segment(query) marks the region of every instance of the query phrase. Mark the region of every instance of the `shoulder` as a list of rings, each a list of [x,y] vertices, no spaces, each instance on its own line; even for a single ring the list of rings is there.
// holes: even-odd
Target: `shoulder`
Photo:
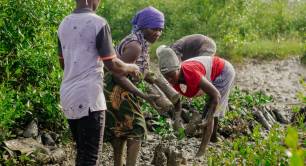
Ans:
[[[121,51],[128,47],[131,47],[137,49],[135,48],[140,49],[141,49],[141,44],[137,37],[134,33],[132,33],[123,38],[120,42],[116,47],[116,48],[119,52],[120,54],[121,52]]]
[[[132,41],[128,43],[124,46],[121,56],[124,57],[128,56],[131,61],[133,61],[137,59],[141,53],[142,52],[142,48],[140,44],[136,41]]]
[[[70,15],[65,16],[61,22],[60,21],[59,29],[62,27],[66,24],[67,24],[67,21],[72,17],[71,13]]]
[[[106,19],[105,18],[98,15],[94,13],[91,13],[87,15],[87,22],[91,24],[94,24],[97,29],[98,30],[99,30],[105,27],[109,28],[109,25]]]
[[[138,41],[132,41],[130,42],[125,45],[125,49],[129,49],[137,51],[141,51],[142,48],[141,45]]]

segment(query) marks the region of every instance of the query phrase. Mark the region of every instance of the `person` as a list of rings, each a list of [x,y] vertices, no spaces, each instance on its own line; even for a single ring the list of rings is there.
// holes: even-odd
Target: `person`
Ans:
[[[199,56],[213,56],[216,52],[216,45],[213,39],[210,38],[201,34],[191,34],[193,35],[188,35],[183,37],[172,44],[170,46],[171,49],[176,53],[180,60],[184,61],[191,58]]]
[[[235,74],[233,66],[227,61],[223,59],[216,56],[198,56],[181,62],[175,52],[169,47],[162,46],[157,49],[157,53],[159,61],[160,70],[163,75],[174,88],[181,94],[189,98],[200,96],[207,94],[209,98],[207,103],[204,107],[206,114],[202,117],[205,118],[206,125],[203,126],[203,132],[202,141],[199,149],[196,156],[202,156],[205,152],[206,147],[209,141],[213,131],[214,127],[214,117],[223,117],[228,106],[228,99],[231,88],[234,80]],[[180,116],[175,116],[178,121]],[[181,110],[177,109],[177,113]],[[175,104],[180,105],[180,103]],[[180,108],[179,106],[175,108]]]
[[[125,64],[117,57],[112,45],[112,40],[109,25],[105,19],[95,14],[96,9],[99,5],[100,0],[76,0],[76,9],[70,14],[63,19],[58,28],[58,37],[59,61],[61,66],[64,71],[64,74],[60,89],[60,103],[63,111],[68,121],[69,127],[72,133],[73,138],[76,142],[76,149],[77,151],[75,165],[80,166],[91,166],[98,165],[99,158],[99,154],[102,150],[102,146],[104,129],[106,104],[105,97],[103,91],[103,68],[104,64],[111,71],[119,75],[125,75],[129,74],[135,76],[139,75],[139,68],[134,64]]]
[[[105,140],[111,142],[114,150],[114,166],[122,166],[124,161],[123,160],[124,147],[127,146],[126,166],[132,166],[136,165],[137,158],[141,145],[141,140],[145,138],[147,130],[145,120],[140,107],[140,100],[136,97],[138,96],[152,103],[152,101],[158,96],[150,95],[145,95],[138,90],[135,85],[136,85],[143,79],[129,79],[112,74],[108,74],[106,77],[107,84],[105,91],[108,107],[106,125]],[[137,12],[132,21],[133,27],[132,33],[127,36],[116,46],[116,50],[121,60],[127,63],[134,63],[138,65],[142,74],[143,78],[147,78],[145,76],[149,71],[149,55],[148,50],[150,44],[155,42],[161,35],[164,25],[164,17],[163,13],[153,7],[147,7]]]
[[[188,59],[200,56],[212,56],[216,55],[216,44],[213,39],[207,36],[200,34],[191,34],[193,35],[188,35],[181,38],[170,45],[170,48],[175,52],[178,57],[180,61],[184,61]],[[219,117],[215,117],[214,120],[214,128],[213,133],[211,137],[211,142],[217,142],[217,133]]]

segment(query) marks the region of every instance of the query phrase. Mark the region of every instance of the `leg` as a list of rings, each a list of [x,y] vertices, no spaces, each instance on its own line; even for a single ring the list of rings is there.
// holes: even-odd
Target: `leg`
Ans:
[[[105,113],[105,111],[98,111],[94,112],[90,112],[88,116],[80,119],[77,128],[78,139],[77,142],[77,158],[76,165],[79,166],[97,166],[99,161],[99,155],[102,150],[103,135],[104,129],[105,117],[104,119]]]
[[[126,144],[126,139],[120,138],[114,138],[111,142],[113,148],[114,154],[114,166],[123,166],[123,154],[124,148]]]
[[[207,126],[204,126],[202,137],[201,145],[200,146],[198,151],[196,155],[196,157],[200,157],[204,154],[208,143],[209,143],[213,130],[214,120],[210,121],[212,122],[209,122]]]
[[[218,141],[217,137],[218,123],[218,117],[214,117],[214,119],[213,131],[210,141],[215,143],[216,142]]]
[[[78,128],[78,124],[80,120],[78,119],[68,119],[69,128],[70,128],[72,135],[73,140],[76,142],[76,148],[75,146],[77,153],[75,161],[76,164],[79,163],[81,154],[80,153],[79,148],[80,150],[79,145],[80,147],[80,141],[78,140],[79,138]]]
[[[137,158],[140,150],[141,144],[141,143],[140,139],[135,138],[133,139],[128,139],[127,142],[127,161],[126,166],[136,166]]]

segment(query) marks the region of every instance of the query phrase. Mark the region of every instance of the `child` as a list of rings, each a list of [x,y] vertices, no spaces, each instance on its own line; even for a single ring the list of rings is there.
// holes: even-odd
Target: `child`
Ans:
[[[104,63],[108,69],[120,75],[124,75],[128,74],[137,75],[139,72],[138,66],[131,64],[126,64],[117,58],[112,45],[112,40],[109,26],[105,19],[95,14],[95,12],[99,4],[99,0],[76,0],[77,7],[72,13],[65,17],[61,23],[58,30],[59,55],[59,59],[61,66],[64,70],[64,76],[60,90],[60,100],[63,111],[68,120],[69,126],[72,132],[73,137],[76,142],[76,147],[77,151],[76,162],[76,166],[91,166],[98,165],[99,153],[102,149],[103,134],[105,117],[106,103],[103,91],[103,68]]]

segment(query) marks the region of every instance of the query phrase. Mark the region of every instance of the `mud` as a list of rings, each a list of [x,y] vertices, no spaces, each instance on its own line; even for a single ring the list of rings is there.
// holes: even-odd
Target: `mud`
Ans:
[[[299,61],[298,57],[288,58],[290,59],[268,61],[246,60],[243,64],[235,65],[236,73],[236,78],[235,85],[242,89],[252,91],[262,91],[268,95],[273,96],[274,100],[271,106],[276,108],[286,114],[290,114],[290,106],[300,103],[297,97],[297,93],[303,90],[303,88],[299,83],[300,79],[306,80],[306,69]],[[147,140],[143,142],[137,165],[142,166],[150,166],[154,157],[154,151],[157,145],[158,145],[162,142],[176,147],[176,149],[182,153],[187,162],[186,166],[201,165],[206,165],[205,157],[199,158],[194,157],[200,144],[200,138],[185,138],[182,140],[178,140],[174,138],[170,138],[164,140],[159,136],[153,133],[149,133]],[[113,165],[112,158],[112,149],[110,144],[104,144],[103,151],[101,158],[101,165],[105,166],[109,166]],[[74,148],[69,144],[67,152],[69,160],[65,161],[64,165],[73,165],[74,152],[70,151]],[[217,148],[221,146],[223,136],[218,143],[211,143],[208,145]]]

